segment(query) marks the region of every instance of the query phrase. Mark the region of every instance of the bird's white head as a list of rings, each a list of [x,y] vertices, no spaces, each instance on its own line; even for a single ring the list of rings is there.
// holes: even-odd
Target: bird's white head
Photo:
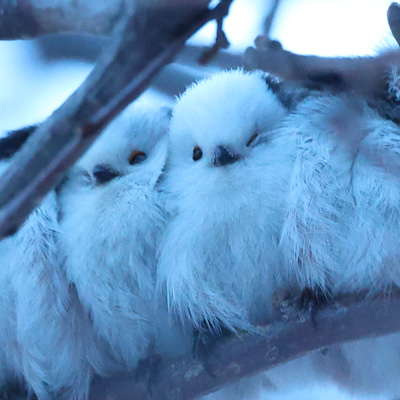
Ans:
[[[269,89],[261,73],[246,73],[241,70],[234,70],[219,74],[195,84],[184,93],[175,107],[171,127],[171,151],[174,155],[173,160],[191,165],[203,165],[211,168],[226,167],[248,156],[251,151],[251,145],[257,135],[274,127],[281,119],[285,112],[278,99]]]
[[[224,72],[195,84],[187,90],[178,101],[174,110],[170,130],[169,167],[180,171],[184,182],[184,175],[190,175],[192,181],[205,178],[211,186],[214,178],[221,182],[221,177],[225,177],[229,181],[233,182],[238,180],[234,176],[239,167],[243,165],[253,152],[253,144],[256,137],[260,134],[273,129],[285,114],[285,109],[275,95],[269,88],[262,73],[247,73],[239,69]]]
[[[154,187],[162,171],[166,160],[167,148],[167,139],[166,135],[169,126],[171,111],[168,107],[155,106],[139,102],[131,105],[109,125],[89,150],[80,160],[70,174],[70,179],[82,186],[106,190],[107,186],[116,182],[124,182],[139,185],[150,185]]]

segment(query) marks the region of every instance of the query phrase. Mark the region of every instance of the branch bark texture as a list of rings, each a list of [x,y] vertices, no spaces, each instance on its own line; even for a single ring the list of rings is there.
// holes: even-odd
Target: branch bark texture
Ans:
[[[0,237],[14,232],[50,189],[61,180],[66,169],[70,167],[95,139],[101,131],[116,115],[147,88],[152,79],[161,68],[172,61],[174,57],[183,47],[187,39],[207,22],[221,15],[225,15],[232,0],[222,0],[212,11],[206,8],[209,0],[178,0],[172,3],[165,0],[162,5],[152,6],[150,2],[144,1],[128,12],[124,24],[117,31],[112,42],[102,53],[92,73],[82,85],[29,139],[23,148],[16,155],[11,165],[0,178]]]
[[[189,355],[170,362],[161,363],[157,374],[150,387],[147,378],[140,379],[134,374],[103,380],[95,379],[92,386],[90,400],[119,400],[131,398],[161,400],[189,400],[215,391],[242,378],[256,374],[321,348],[367,337],[375,337],[400,331],[400,291],[396,289],[389,294],[380,294],[368,300],[362,295],[346,295],[330,303],[319,310],[314,323],[309,312],[299,307],[300,299],[294,297],[284,300],[281,304],[274,322],[260,328],[260,334],[244,334],[227,338],[221,338],[213,348],[206,369],[201,361]]]
[[[393,66],[400,67],[400,50],[390,51],[376,57],[350,58],[323,57],[308,55],[300,55],[284,50],[279,42],[271,41],[263,35],[255,40],[256,48],[250,47],[245,52],[245,65],[247,69],[259,69],[273,74],[285,80],[295,81],[311,89],[321,89],[325,88],[337,92],[352,92],[367,98],[374,98],[383,94],[387,85],[387,74]]]
[[[42,35],[61,32],[82,32],[99,35],[111,35],[116,23],[126,11],[128,3],[132,3],[132,0],[115,0],[111,1],[103,0],[0,0],[0,39],[4,40],[23,39],[33,38]]]

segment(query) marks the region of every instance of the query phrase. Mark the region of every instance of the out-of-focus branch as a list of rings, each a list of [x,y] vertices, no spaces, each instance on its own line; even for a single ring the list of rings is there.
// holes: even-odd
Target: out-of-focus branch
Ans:
[[[215,67],[219,68],[224,69],[234,68],[243,66],[243,58],[242,54],[238,54],[226,51],[220,50],[212,60],[206,65],[210,67]],[[190,66],[198,66],[198,60],[204,51],[204,47],[190,45],[186,45],[184,49],[178,56],[176,60],[178,62]]]
[[[264,22],[264,36],[269,37],[270,32],[272,28],[273,23],[275,19],[277,11],[279,6],[280,0],[273,0],[273,2],[270,10]]]
[[[127,4],[136,2],[136,0],[39,0],[0,0],[0,39],[5,40],[24,39],[36,37],[42,35],[61,32],[84,32],[92,34],[110,35],[115,27],[116,23],[127,10]]]
[[[202,70],[198,70],[194,68],[182,67],[180,64],[174,63],[164,68],[154,79],[152,83],[152,88],[156,89],[164,94],[172,97],[177,96],[184,92],[185,89],[194,82],[209,75]]]
[[[341,92],[339,91],[352,92],[367,98],[373,98],[382,95],[387,88],[387,74],[393,66],[400,67],[400,50],[387,52],[375,57],[353,58],[331,58],[300,55],[284,50],[278,41],[270,41],[261,35],[255,40],[256,48],[250,47],[245,51],[245,65],[247,69],[260,69],[278,76],[286,80],[295,81],[306,87],[314,89],[321,89],[326,88],[332,91]]]
[[[114,399],[119,400],[130,398],[162,400],[189,400],[215,391],[242,378],[266,370],[315,350],[345,342],[366,337],[374,337],[400,331],[400,290],[394,290],[390,295],[386,293],[365,301],[364,296],[347,295],[333,301],[319,310],[314,324],[308,311],[299,307],[300,298],[289,298],[281,302],[278,316],[274,322],[261,328],[260,334],[246,334],[220,339],[209,356],[206,370],[201,361],[189,355],[161,365],[151,385],[151,395],[147,379],[139,379],[132,374],[104,380],[95,379],[92,385],[90,400]]]
[[[37,42],[43,57],[48,61],[63,59],[82,59],[89,62],[94,62],[97,58],[104,47],[111,40],[108,37],[83,35],[76,34],[72,35],[68,34],[60,34],[56,35],[52,35],[39,38]],[[235,68],[243,65],[243,55],[228,51],[220,50],[212,60],[208,63],[208,67],[224,69]],[[204,70],[205,68],[199,66],[198,60],[204,52],[204,46],[199,46],[186,44],[175,60],[178,63]]]
[[[82,60],[82,61],[94,63],[100,55],[102,50],[110,43],[111,39],[109,36],[98,36],[75,33],[62,33],[58,34],[48,35],[37,38],[34,42],[44,62],[53,62],[56,60]]]
[[[175,96],[181,94],[185,89],[189,85],[193,82],[208,76],[217,69],[227,69],[241,67],[243,66],[243,55],[220,50],[210,61],[206,67],[202,67],[198,64],[198,60],[204,52],[204,47],[200,46],[195,46],[187,44],[176,58],[175,62],[165,68],[156,76],[151,85],[154,88],[169,96]],[[108,42],[109,38],[96,36],[80,35],[51,35],[39,39],[38,44],[43,56],[49,62],[59,59],[82,59],[89,62],[94,62],[97,58],[101,50]]]
[[[225,49],[229,47],[229,42],[223,30],[224,15],[220,15],[216,20],[217,24],[217,29],[215,43],[209,49],[205,50],[201,56],[198,61],[200,65],[207,65],[216,55],[220,49]]]
[[[16,155],[11,165],[0,179],[0,236],[10,234],[17,229],[29,213],[52,187],[59,182],[66,171],[97,137],[102,129],[127,105],[144,91],[158,71],[172,60],[188,38],[207,22],[225,14],[232,0],[223,0],[212,10],[207,9],[208,0],[177,0],[173,3],[166,0],[162,4],[152,8],[152,2],[145,1],[127,13],[125,25],[115,33],[113,41],[103,52],[95,68],[80,88],[44,123],[40,126]]]
[[[394,37],[399,45],[400,45],[400,5],[397,3],[392,3],[389,7],[388,9],[387,16],[389,26]]]

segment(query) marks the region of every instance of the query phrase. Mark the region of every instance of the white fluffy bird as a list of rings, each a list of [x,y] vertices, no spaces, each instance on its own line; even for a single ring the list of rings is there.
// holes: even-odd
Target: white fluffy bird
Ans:
[[[87,327],[89,320],[82,315],[76,297],[69,287],[65,274],[60,265],[56,237],[59,232],[58,217],[59,210],[55,192],[51,191],[45,198],[40,205],[28,218],[15,235],[0,241],[0,324],[2,328],[0,335],[0,388],[19,381],[25,381],[29,391],[35,393],[39,399],[57,398],[70,399],[78,399],[82,393],[87,393],[90,379],[90,367],[81,356],[85,337],[80,335]],[[10,157],[22,143],[18,138],[26,129],[15,132],[2,143],[2,156]],[[2,171],[7,165],[8,161],[3,161],[1,167]]]
[[[191,87],[184,93],[175,106],[170,132],[168,166],[163,186],[166,193],[171,217],[161,246],[157,273],[159,290],[165,290],[170,310],[184,320],[188,319],[197,328],[205,327],[218,329],[221,325],[229,329],[251,329],[252,324],[260,323],[267,318],[272,307],[272,294],[274,287],[274,276],[282,261],[278,248],[279,233],[283,218],[285,194],[290,167],[286,145],[271,134],[268,142],[253,148],[252,143],[256,136],[263,132],[271,132],[285,114],[285,109],[270,90],[261,74],[255,73],[250,74],[236,70],[218,74]]]
[[[164,229],[165,217],[160,194],[155,187],[166,161],[167,139],[166,134],[169,125],[170,109],[135,103],[108,127],[99,139],[70,173],[70,177],[60,195],[62,213],[61,220],[61,245],[65,260],[64,266],[69,280],[75,287],[85,311],[93,321],[95,336],[103,342],[99,347],[100,352],[104,351],[104,357],[91,363],[96,372],[103,375],[135,367],[139,359],[146,357],[148,349],[157,328],[155,320],[157,305],[154,299],[156,264],[156,248],[159,236]]]
[[[337,223],[345,240],[338,243],[338,263],[332,273],[332,289],[334,293],[363,291],[371,295],[380,290],[390,292],[391,287],[400,285],[400,272],[399,268],[400,254],[399,244],[400,236],[400,166],[399,162],[400,148],[400,128],[394,123],[384,119],[365,105],[351,115],[345,126],[345,133],[351,137],[357,129],[360,140],[356,140],[355,153],[351,170],[350,192],[353,198],[353,209],[342,210]],[[347,369],[348,375],[344,383],[355,391],[379,394],[397,398],[400,394],[399,376],[400,370],[400,334],[389,335],[389,336],[343,344],[337,349],[327,353],[324,363],[328,366],[328,372]],[[348,142],[348,136],[340,139]]]
[[[53,191],[44,200],[39,208],[34,211],[21,228],[13,237],[3,240],[0,247],[2,269],[0,278],[1,292],[0,316],[2,331],[0,336],[1,350],[0,386],[16,380],[25,381],[30,391],[35,393],[40,400],[54,397],[66,399],[79,398],[79,394],[88,390],[90,377],[90,366],[82,359],[84,338],[81,334],[90,322],[79,312],[80,308],[76,298],[71,292],[64,272],[60,267],[55,239],[58,230],[56,198]]]
[[[347,104],[337,97],[322,94],[309,97],[298,105],[296,109],[281,124],[278,134],[286,142],[294,141],[295,146],[294,151],[293,166],[288,193],[287,209],[280,240],[280,245],[285,261],[281,270],[281,287],[285,289],[300,290],[307,288],[321,291],[326,295],[332,288],[332,277],[343,265],[343,254],[348,238],[348,224],[342,222],[354,217],[354,199],[351,192],[351,171],[356,150],[353,149],[354,139],[351,143],[339,137],[343,130],[348,130],[346,118]]]
[[[393,123],[383,119],[361,100],[344,96],[321,95],[308,98],[284,121],[280,130],[283,136],[296,135],[296,156],[290,188],[288,211],[283,228],[280,244],[285,260],[281,282],[283,287],[320,288],[325,294],[332,293],[366,291],[370,294],[399,284],[399,251],[398,244],[400,236],[399,201],[400,190],[399,179],[399,128]],[[355,391],[380,393],[393,396],[399,396],[398,374],[400,370],[400,335],[392,335],[387,337],[354,342],[331,348],[325,356],[315,353],[311,356],[329,376],[344,376],[347,370],[346,385]]]

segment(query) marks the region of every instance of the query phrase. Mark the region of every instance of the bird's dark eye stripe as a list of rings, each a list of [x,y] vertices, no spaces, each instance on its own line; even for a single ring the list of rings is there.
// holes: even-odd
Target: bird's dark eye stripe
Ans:
[[[200,147],[199,146],[195,146],[193,150],[193,160],[196,161],[200,160],[202,157],[203,153]]]
[[[255,140],[258,135],[258,133],[254,133],[250,138],[246,144],[247,147],[249,147],[254,140]]]
[[[120,174],[120,173],[114,170],[110,167],[106,165],[96,165],[93,170],[93,175],[95,178],[98,184],[103,184],[110,181],[115,178],[121,175]]]

